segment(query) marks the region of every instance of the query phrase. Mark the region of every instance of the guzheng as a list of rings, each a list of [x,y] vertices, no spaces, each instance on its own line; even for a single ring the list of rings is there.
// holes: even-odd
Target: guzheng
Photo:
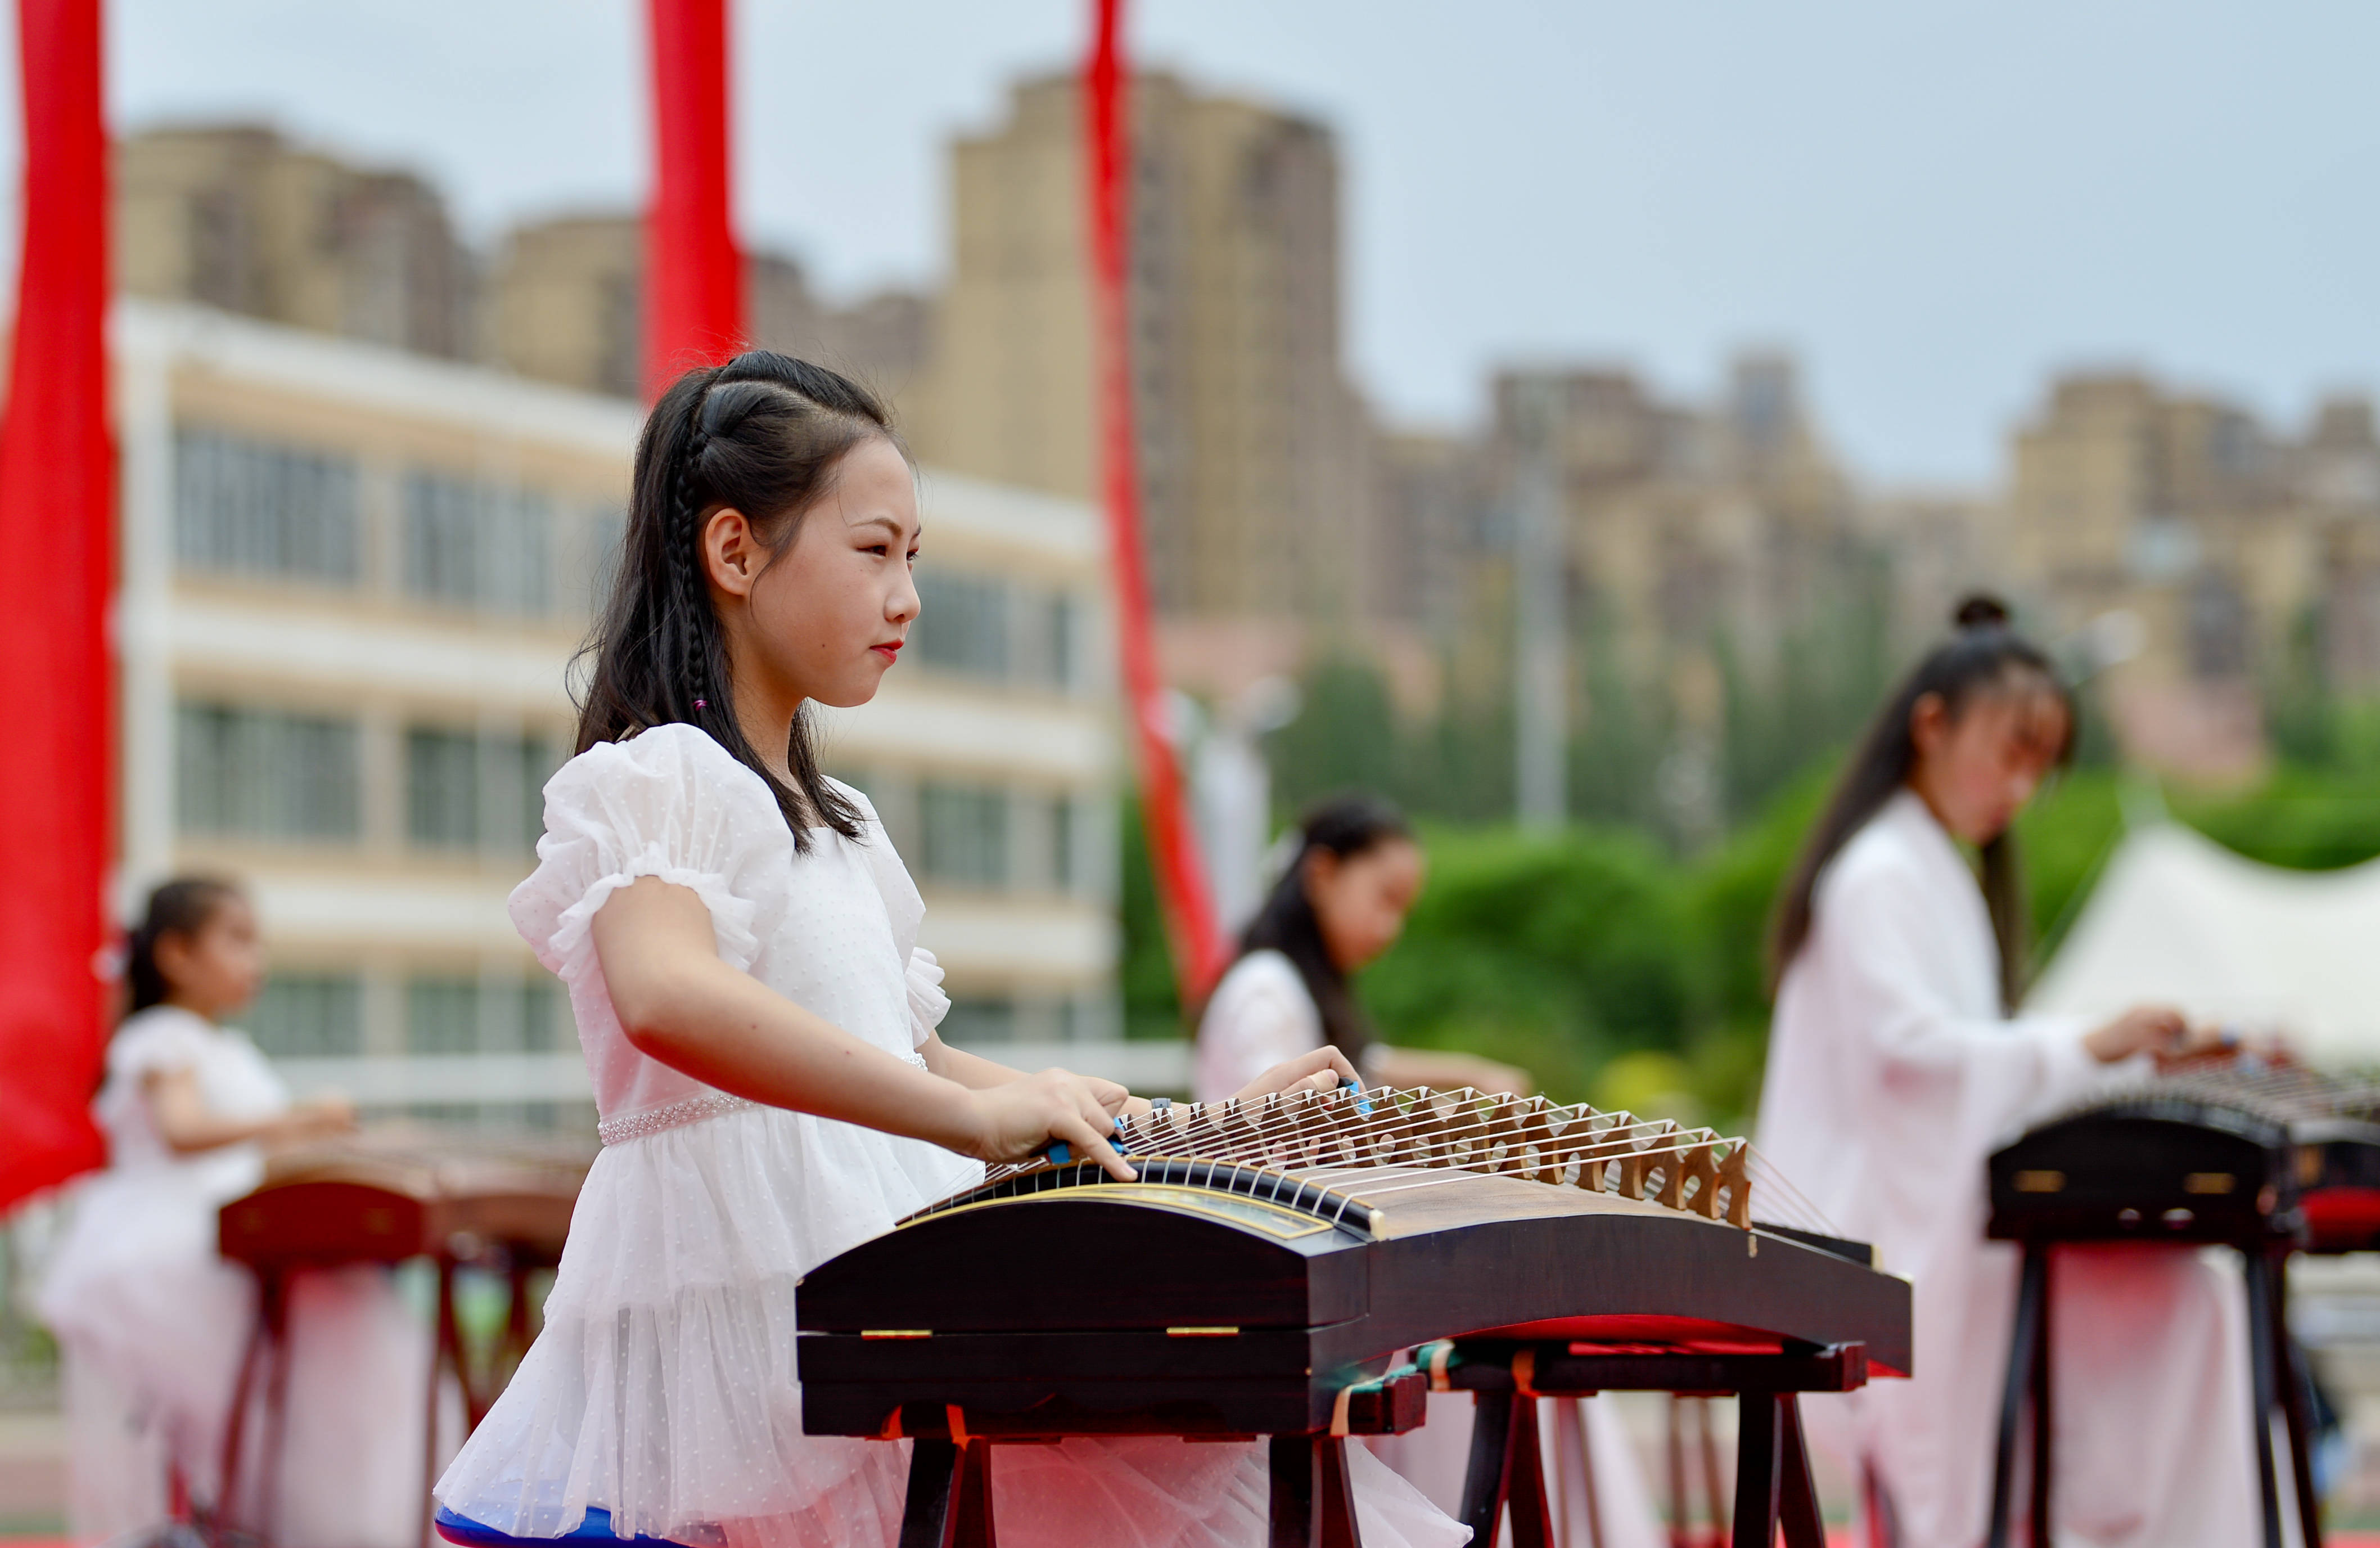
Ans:
[[[2301,1359],[2286,1327],[2287,1261],[2293,1251],[2338,1253],[2380,1248],[2380,1084],[2290,1064],[2244,1060],[2229,1065],[2183,1069],[2110,1091],[2032,1128],[1989,1158],[1990,1237],[2022,1242],[2024,1250],[1997,1445],[1990,1548],[2009,1542],[2017,1506],[2015,1453],[2021,1415],[2051,1410],[2050,1333],[2052,1249],[2061,1243],[2135,1241],[2228,1245],[2241,1252],[2252,1391],[2243,1432],[2258,1455],[2264,1543],[2281,1548],[2283,1515],[2271,1418],[2277,1409],[2288,1441],[2301,1541],[2318,1546],[2323,1533],[2311,1468],[2311,1411]],[[2037,1542],[2046,1530],[2053,1465],[2046,1427],[2034,1426],[2030,1511]]]
[[[286,1318],[290,1278],[309,1269],[430,1258],[437,1269],[436,1327],[427,1371],[422,1539],[429,1535],[431,1481],[435,1477],[441,1383],[450,1374],[461,1390],[467,1424],[476,1428],[534,1335],[531,1274],[558,1264],[579,1189],[594,1156],[593,1146],[564,1140],[492,1140],[468,1133],[395,1127],[274,1154],[259,1188],[225,1205],[218,1215],[221,1255],[248,1265],[259,1277],[258,1316],[240,1366],[224,1440],[223,1477],[238,1478],[252,1393],[262,1383],[266,1476],[261,1489],[268,1517],[255,1525],[268,1541],[287,1377]],[[457,1269],[466,1264],[503,1274],[509,1282],[504,1323],[493,1347],[475,1361],[465,1346],[457,1303]]]
[[[2114,1090],[2038,1126],[1995,1153],[1990,1162],[1991,1236],[2017,1240],[2097,1241],[2140,1238],[2239,1245],[2274,1240],[2313,1252],[2335,1253],[2380,1248],[2380,1083],[2295,1066],[2246,1064],[2181,1071]]]
[[[1123,1126],[1137,1182],[1120,1183],[1087,1163],[1010,1165],[811,1272],[797,1297],[805,1429],[811,1433],[1012,1438],[1071,1434],[1278,1435],[1410,1428],[1427,1382],[1391,1377],[1402,1350],[1478,1331],[1649,1351],[1812,1349],[1863,1343],[1875,1368],[1900,1373],[1911,1368],[1909,1287],[1871,1266],[1866,1248],[1761,1222],[1753,1199],[1759,1162],[1742,1141],[1620,1114],[1476,1092],[1342,1090],[1160,1110]]]
[[[564,1142],[507,1141],[413,1128],[394,1128],[282,1152],[268,1160],[265,1180],[255,1191],[225,1206],[219,1217],[222,1255],[257,1267],[358,1262],[395,1262],[419,1256],[476,1259],[484,1245],[553,1260],[562,1249],[577,1193],[592,1158],[590,1149]]]

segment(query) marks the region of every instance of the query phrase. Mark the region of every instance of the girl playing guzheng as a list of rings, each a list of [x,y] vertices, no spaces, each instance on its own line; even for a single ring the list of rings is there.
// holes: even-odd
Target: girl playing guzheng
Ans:
[[[1120,1087],[1058,1070],[1026,1076],[941,1043],[940,969],[916,944],[924,906],[864,796],[819,772],[804,711],[871,700],[920,609],[910,574],[921,534],[913,471],[875,398],[839,374],[758,350],[680,378],[653,409],[638,451],[625,554],[598,633],[575,758],[549,783],[539,868],[511,899],[516,925],[567,987],[602,1115],[603,1150],[586,1181],[541,1333],[500,1400],[437,1486],[447,1511],[504,1535],[552,1538],[584,1529],[710,1545],[891,1544],[900,1530],[908,1444],[804,1435],[795,1368],[795,1288],[805,1272],[981,1176],[982,1163],[1020,1159],[1056,1139],[1130,1176],[1104,1138],[1133,1101]],[[1257,1544],[1264,1537],[1269,1485],[1261,1444],[1205,1445],[1158,1438],[1003,1448],[993,1472],[1002,1543]],[[1463,1532],[1379,1465],[1357,1457],[1366,1542],[1452,1545]],[[1347,1063],[1326,1049],[1264,1073],[1250,1091],[1337,1086]],[[1134,1277],[1089,1256],[1048,1272],[1114,1275],[1122,1296]]]
[[[269,1515],[283,1543],[406,1548],[405,1523],[418,1520],[422,1413],[419,1376],[428,1359],[428,1333],[376,1264],[322,1269],[296,1276],[288,1310],[287,1421],[277,1466],[264,1464],[254,1443],[236,1488],[219,1479],[225,1426],[258,1300],[253,1277],[217,1254],[218,1210],[261,1182],[269,1149],[331,1137],[352,1127],[352,1107],[337,1097],[298,1103],[233,1018],[255,997],[264,978],[257,915],[237,885],[213,878],[183,877],[155,888],[128,944],[128,1013],[112,1036],[93,1115],[109,1140],[109,1166],[76,1187],[70,1223],[47,1269],[36,1305],[63,1348],[69,1440],[70,1521],[77,1541],[99,1542],[164,1524],[176,1477],[194,1505],[245,1523]],[[261,1477],[279,1484],[271,1502],[254,1498]]]
[[[1196,1051],[1196,1095],[1219,1101],[1270,1065],[1328,1045],[1348,1055],[1371,1083],[1526,1093],[1533,1082],[1524,1071],[1463,1052],[1393,1047],[1376,1038],[1349,978],[1393,945],[1427,879],[1427,860],[1412,828],[1393,805],[1376,796],[1350,792],[1323,799],[1304,814],[1295,832],[1296,850],[1241,939],[1240,954],[1210,995],[1200,1020]],[[1656,1517],[1627,1438],[1606,1403],[1587,1402],[1585,1435],[1600,1486],[1569,1485],[1565,1500],[1594,1500],[1597,1519],[1580,1529],[1606,1548],[1656,1548],[1669,1538]],[[1370,1449],[1443,1507],[1459,1510],[1468,1468],[1474,1406],[1467,1393],[1432,1392],[1423,1427],[1404,1434],[1371,1438]],[[1553,1401],[1547,1400],[1542,1431],[1553,1466],[1573,1468],[1572,1455],[1554,1446]]]
[[[1854,756],[1779,899],[1771,961],[1779,973],[1758,1142],[1841,1232],[1876,1245],[1880,1266],[1912,1279],[1916,1371],[1842,1399],[1810,1399],[1814,1430],[1857,1458],[1888,1542],[1964,1548],[1985,1534],[1997,1410],[2018,1276],[2013,1249],[1985,1240],[1986,1155],[2026,1118],[2081,1097],[2123,1065],[2197,1053],[2213,1042],[2173,1011],[2143,1006],[2098,1028],[2069,1018],[2011,1015],[2023,981],[2022,905],[2010,826],[2045,776],[2071,750],[2076,712],[2046,655],[2011,630],[2000,604],[1979,597],[1959,609],[1956,633],[1925,658],[1888,701]],[[2251,1460],[2244,1429],[2245,1340],[2238,1281],[2180,1248],[2061,1248],[2053,1279],[2058,1541],[2131,1548],[2240,1544],[2255,1536]]]

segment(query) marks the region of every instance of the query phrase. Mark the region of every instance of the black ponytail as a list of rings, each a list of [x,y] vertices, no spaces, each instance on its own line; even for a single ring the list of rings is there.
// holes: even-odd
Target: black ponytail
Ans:
[[[216,878],[191,876],[170,880],[151,892],[142,917],[128,939],[125,971],[128,999],[127,1016],[164,1004],[173,990],[156,962],[156,948],[161,937],[173,934],[189,940],[203,932],[222,905],[243,896],[237,884]]]
[[[638,445],[624,549],[611,594],[583,655],[593,656],[593,669],[580,708],[576,750],[664,724],[684,723],[699,728],[769,784],[799,848],[807,853],[812,823],[857,839],[863,822],[855,806],[828,784],[818,765],[806,707],[794,720],[786,756],[794,786],[781,784],[748,741],[735,712],[727,643],[711,603],[700,544],[705,518],[722,506],[743,512],[771,551],[782,552],[805,513],[830,491],[841,460],[871,437],[902,448],[883,405],[864,388],[832,371],[772,351],[753,349],[722,366],[686,372],[665,392],[650,415]]]
[[[1353,1061],[1359,1060],[1375,1040],[1371,1027],[1351,993],[1345,975],[1329,954],[1306,885],[1308,860],[1318,853],[1327,853],[1342,861],[1369,851],[1385,842],[1412,839],[1411,828],[1397,809],[1384,800],[1361,794],[1330,798],[1308,811],[1300,823],[1300,847],[1243,936],[1240,955],[1269,949],[1280,952],[1295,967],[1319,1013],[1325,1039]]]
[[[1917,762],[1911,722],[1916,706],[1928,694],[1937,696],[1954,721],[1982,693],[2026,687],[2055,695],[2065,709],[2067,731],[2058,762],[2070,757],[2075,743],[2076,706],[2046,653],[2012,630],[2006,604],[1988,595],[1965,598],[1954,612],[1955,635],[1931,652],[1904,680],[1865,732],[1780,894],[1769,938],[1768,987],[1772,996],[1786,969],[1805,943],[1813,924],[1813,896],[1822,870],[1907,782]],[[2009,830],[1982,846],[1980,881],[1998,950],[2003,1009],[2014,1009],[2026,981],[2029,921],[2015,837]]]

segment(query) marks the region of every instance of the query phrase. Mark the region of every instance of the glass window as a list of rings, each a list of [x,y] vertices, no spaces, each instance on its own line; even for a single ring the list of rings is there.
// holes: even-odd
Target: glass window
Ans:
[[[249,1032],[262,1052],[274,1058],[350,1057],[362,1052],[362,986],[357,975],[276,974],[270,979],[245,1018]]]
[[[414,844],[437,847],[482,847],[507,852],[530,850],[542,832],[542,786],[564,761],[557,743],[542,736],[482,735],[469,731],[417,726],[407,731],[407,832]]]
[[[1079,884],[1077,871],[1078,857],[1075,831],[1076,813],[1075,804],[1071,798],[1061,797],[1050,800],[1049,820],[1051,843],[1050,874],[1054,888],[1062,893],[1075,892]]]
[[[1007,587],[1001,581],[926,568],[916,576],[921,608],[912,634],[919,661],[936,668],[997,680],[1006,679],[1010,671]]]
[[[405,480],[405,589],[417,597],[486,612],[520,616],[542,615],[552,607],[552,512],[549,500],[536,493],[416,469]]]
[[[943,1041],[955,1046],[1014,1042],[1016,1034],[1016,1015],[1014,1001],[1006,999],[956,998],[937,1030]]]
[[[1010,883],[1008,796],[1003,790],[929,783],[919,792],[924,872],[931,879],[965,885],[1001,887]]]
[[[567,1012],[558,981],[542,976],[523,982],[458,977],[422,977],[407,984],[408,1052],[427,1054],[551,1053],[563,1044],[562,1031],[567,1025]]]
[[[480,982],[476,979],[416,979],[407,984],[407,1052],[422,1054],[475,1054],[482,1044],[480,1018]]]
[[[358,577],[359,529],[357,468],[352,458],[200,429],[179,431],[176,444],[176,546],[178,564],[190,569],[352,582]]]
[[[177,809],[180,824],[191,832],[285,839],[353,839],[359,830],[358,728],[352,721],[205,702],[184,702],[176,712]]]

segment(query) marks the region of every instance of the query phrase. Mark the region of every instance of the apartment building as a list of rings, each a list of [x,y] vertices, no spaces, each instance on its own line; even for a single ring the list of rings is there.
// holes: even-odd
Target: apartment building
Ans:
[[[565,998],[512,931],[504,899],[532,864],[542,781],[569,754],[573,718],[565,681],[621,525],[638,413],[632,403],[182,304],[126,300],[115,320],[122,464],[122,906],[166,874],[197,870],[245,877],[258,896],[275,967],[251,1028],[300,1089],[344,1089],[370,1110],[548,1127],[592,1121]],[[871,791],[928,899],[926,940],[949,968],[953,1038],[1164,1086],[1180,1082],[1180,1050],[1115,1044],[1115,760],[1099,524],[1081,504],[928,473],[922,589],[931,618],[877,703],[833,718],[828,765]]]

